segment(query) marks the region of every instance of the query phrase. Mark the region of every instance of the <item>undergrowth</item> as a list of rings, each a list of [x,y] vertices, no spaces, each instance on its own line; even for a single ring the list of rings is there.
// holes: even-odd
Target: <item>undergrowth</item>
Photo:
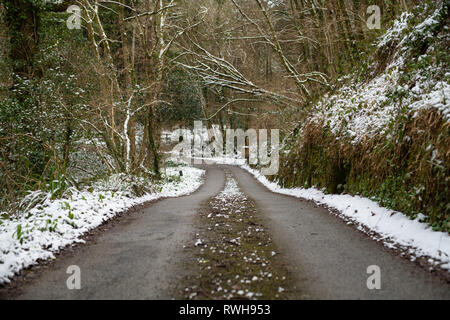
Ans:
[[[445,95],[439,109],[424,104],[417,106],[417,101],[421,102],[424,95],[435,90],[437,85],[448,85],[450,79],[447,71],[450,64],[448,28],[450,1],[443,1],[441,6],[434,7],[429,4],[415,9],[414,15],[403,14],[399,19],[406,27],[397,28],[398,32],[388,32],[378,40],[378,47],[370,58],[370,68],[367,61],[361,63],[365,77],[358,71],[346,77],[363,87],[369,80],[389,72],[388,66],[399,57],[406,63],[399,63],[398,79],[388,87],[386,98],[375,110],[390,107],[394,112],[376,134],[365,134],[349,135],[350,128],[346,122],[360,115],[364,106],[350,107],[356,103],[349,100],[342,110],[344,114],[338,118],[331,111],[321,119],[313,114],[309,119],[299,124],[297,132],[284,144],[286,152],[282,152],[279,182],[285,187],[319,187],[330,193],[349,193],[371,198],[381,205],[406,214],[413,219],[418,217],[431,225],[433,229],[450,232],[449,176],[450,152],[450,124],[447,111],[448,105]],[[375,115],[370,115],[364,119],[375,120]],[[330,117],[334,117],[334,125],[330,127]],[[430,24],[427,17],[434,17]]]

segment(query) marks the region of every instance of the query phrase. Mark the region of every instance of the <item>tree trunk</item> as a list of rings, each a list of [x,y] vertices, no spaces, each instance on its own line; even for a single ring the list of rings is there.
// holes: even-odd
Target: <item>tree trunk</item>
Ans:
[[[6,12],[6,22],[9,28],[9,35],[10,49],[9,56],[11,60],[13,73],[20,78],[29,78],[33,77],[34,70],[33,65],[33,58],[38,48],[39,38],[38,34],[39,20],[39,9],[33,5],[32,1],[18,0],[5,0]],[[16,84],[18,78],[14,76]]]

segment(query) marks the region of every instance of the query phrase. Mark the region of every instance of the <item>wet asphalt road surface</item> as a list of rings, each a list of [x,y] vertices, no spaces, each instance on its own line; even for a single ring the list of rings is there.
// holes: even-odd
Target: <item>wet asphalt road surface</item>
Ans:
[[[62,255],[48,268],[41,272],[31,281],[22,284],[14,298],[23,299],[172,299],[187,273],[184,263],[186,253],[183,247],[191,242],[196,229],[194,217],[204,202],[216,195],[223,189],[225,181],[224,166],[230,170],[243,192],[255,200],[259,214],[264,220],[280,252],[286,260],[294,276],[295,285],[304,293],[301,298],[320,299],[450,299],[450,284],[413,263],[394,254],[345,223],[325,209],[303,200],[270,192],[245,171],[237,167],[213,165],[206,167],[207,171],[205,183],[199,190],[188,196],[160,200],[139,211],[128,216],[108,230],[99,234],[94,241],[81,246],[74,255]],[[66,281],[69,276],[66,272],[69,265],[78,265],[81,271],[81,290],[67,290]],[[381,271],[381,290],[369,290],[366,284],[368,276],[367,267],[371,265],[378,265]]]

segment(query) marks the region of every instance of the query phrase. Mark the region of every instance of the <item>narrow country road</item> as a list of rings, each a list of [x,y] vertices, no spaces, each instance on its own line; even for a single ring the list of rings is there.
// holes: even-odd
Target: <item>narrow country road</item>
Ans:
[[[206,182],[198,191],[189,196],[161,200],[130,216],[97,237],[95,241],[82,246],[74,255],[62,256],[53,263],[51,267],[39,273],[34,280],[23,284],[16,298],[21,299],[171,299],[188,272],[184,265],[188,252],[182,248],[191,244],[197,228],[195,218],[203,203],[223,190],[225,183],[225,168],[234,178],[242,191],[256,203],[256,209],[292,274],[296,286],[303,294],[297,298],[326,299],[450,299],[450,288],[449,284],[412,263],[395,255],[328,212],[310,202],[270,192],[249,174],[237,166],[207,166]],[[69,265],[78,265],[82,273],[82,290],[68,290],[66,286],[67,277],[66,270]],[[381,270],[382,290],[369,290],[365,284],[369,275],[365,272],[370,265],[378,265]]]

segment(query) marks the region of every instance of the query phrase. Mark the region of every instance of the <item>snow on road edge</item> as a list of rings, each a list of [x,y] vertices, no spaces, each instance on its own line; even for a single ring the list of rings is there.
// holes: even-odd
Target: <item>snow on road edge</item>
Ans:
[[[252,174],[256,179],[273,192],[311,200],[315,202],[338,210],[342,215],[350,220],[359,224],[358,229],[363,231],[362,225],[382,237],[377,240],[382,240],[384,245],[390,248],[407,248],[412,261],[419,257],[429,257],[428,263],[442,268],[450,272],[450,236],[444,232],[433,231],[430,225],[419,221],[424,217],[420,215],[413,221],[403,213],[382,207],[374,201],[367,198],[345,194],[326,194],[318,189],[312,188],[306,189],[300,188],[288,189],[280,187],[277,183],[270,181],[256,170],[251,168],[247,165],[241,165],[239,166]]]
[[[38,260],[55,259],[54,254],[68,245],[75,243],[83,243],[81,236],[122,212],[136,205],[161,198],[174,197],[190,194],[199,188],[203,183],[204,170],[191,167],[182,167],[183,175],[180,181],[174,181],[161,185],[161,189],[157,192],[134,198],[123,192],[92,190],[76,191],[72,194],[71,199],[60,199],[53,201],[46,201],[42,206],[38,206],[30,210],[28,214],[9,220],[1,220],[0,229],[0,284],[9,283],[11,278],[21,270],[38,263]],[[180,168],[167,168],[167,175],[178,175]]]
[[[291,189],[283,188],[275,182],[271,182],[257,170],[250,168],[242,159],[216,158],[216,162],[221,164],[236,165],[247,171],[272,192],[306,199],[338,210],[344,219],[354,222],[359,230],[369,235],[373,233],[378,234],[374,238],[381,241],[386,247],[406,250],[412,262],[419,257],[427,257],[429,264],[450,271],[450,236],[444,232],[433,231],[430,225],[419,221],[424,217],[421,215],[413,221],[403,213],[382,207],[376,202],[367,198],[345,194],[327,194],[315,188],[295,188]]]

